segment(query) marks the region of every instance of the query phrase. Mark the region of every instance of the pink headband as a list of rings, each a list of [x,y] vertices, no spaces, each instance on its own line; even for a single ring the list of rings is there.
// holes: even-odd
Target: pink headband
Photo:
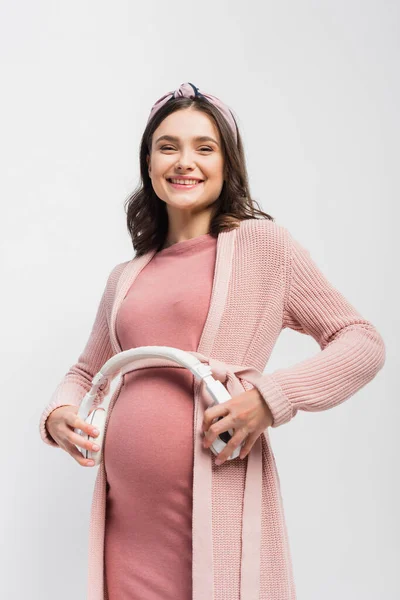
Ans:
[[[193,84],[188,82],[182,84],[178,89],[173,92],[170,92],[161,97],[153,106],[149,116],[148,123],[153,116],[165,103],[174,98],[181,97],[193,98],[197,96],[202,97],[206,99],[215,106],[216,106],[225,118],[232,130],[237,143],[237,131],[236,124],[231,111],[221,100],[212,95],[200,92],[198,88]]]

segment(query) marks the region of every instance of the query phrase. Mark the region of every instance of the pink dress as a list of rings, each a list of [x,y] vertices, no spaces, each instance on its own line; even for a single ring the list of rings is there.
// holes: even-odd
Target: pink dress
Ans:
[[[193,376],[186,368],[170,366],[138,369],[125,375],[123,385],[110,417],[104,445],[104,462],[107,475],[107,495],[104,568],[108,600],[190,600],[192,596],[192,488],[193,466]],[[164,345],[192,351],[197,350],[210,304],[216,254],[217,240],[208,233],[176,244],[158,252],[141,272],[126,295],[118,312],[116,326],[119,342],[123,350],[146,345]]]

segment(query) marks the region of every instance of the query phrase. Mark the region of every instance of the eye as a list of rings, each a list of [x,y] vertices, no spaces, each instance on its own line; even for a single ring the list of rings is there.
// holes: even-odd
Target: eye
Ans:
[[[175,149],[171,146],[163,146],[159,149],[164,150],[172,150]],[[213,149],[209,147],[203,147],[199,149],[202,151],[213,151]]]

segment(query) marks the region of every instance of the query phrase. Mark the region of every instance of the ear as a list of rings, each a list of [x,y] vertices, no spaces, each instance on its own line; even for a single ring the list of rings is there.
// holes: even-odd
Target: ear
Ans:
[[[150,179],[151,177],[151,172],[150,157],[151,156],[147,155],[146,160],[148,167],[148,171]]]

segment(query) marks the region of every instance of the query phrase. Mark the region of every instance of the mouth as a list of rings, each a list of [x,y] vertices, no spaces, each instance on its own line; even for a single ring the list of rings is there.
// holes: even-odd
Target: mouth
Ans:
[[[197,183],[183,183],[185,184],[179,183],[174,183],[171,178],[167,178],[167,183],[168,181],[169,185],[175,189],[183,190],[184,189],[193,189],[197,187],[198,187],[204,183],[204,180],[199,180],[195,182]],[[195,180],[190,180],[193,181]]]

